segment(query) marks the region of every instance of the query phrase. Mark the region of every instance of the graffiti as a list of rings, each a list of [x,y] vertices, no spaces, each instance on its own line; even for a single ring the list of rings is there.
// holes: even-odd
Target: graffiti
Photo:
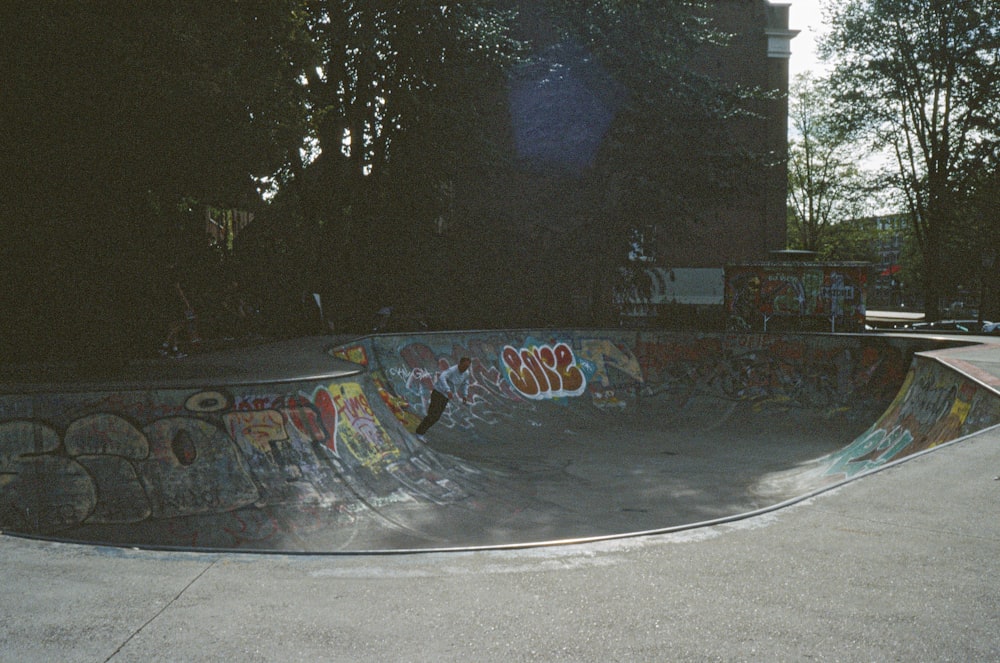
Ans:
[[[10,471],[11,465],[24,455],[50,453],[57,449],[60,444],[60,438],[57,432],[50,427],[41,423],[27,420],[15,420],[0,423],[0,439],[4,440],[0,448],[0,472]]]
[[[399,350],[399,356],[407,367],[414,369],[432,367],[438,367],[438,357],[432,349],[423,343],[408,343]],[[426,374],[432,371],[425,371]]]
[[[477,424],[494,425],[504,416],[509,416],[514,406],[523,402],[496,366],[496,352],[487,340],[476,340],[466,348],[454,344],[445,354],[440,355],[424,343],[408,343],[380,358],[383,363],[381,372],[388,380],[386,386],[393,395],[394,402],[390,407],[407,429],[412,431],[415,427],[426,411],[436,376],[463,356],[471,357],[468,403],[460,408],[450,404],[446,409],[438,425],[444,428],[474,428]],[[385,359],[397,357],[402,364],[390,363]]]
[[[623,410],[641,394],[667,398],[680,405],[699,395],[712,395],[734,401],[752,401],[758,406],[841,408],[854,398],[887,404],[907,371],[901,353],[889,344],[870,340],[847,343],[807,337],[787,337],[763,334],[720,335],[710,334],[620,334],[584,335],[574,341],[534,341],[530,336],[520,344],[485,333],[449,338],[444,348],[434,348],[422,341],[409,339],[397,346],[385,338],[374,345],[372,358],[397,401],[392,404],[398,419],[411,429],[416,414],[425,411],[435,375],[463,355],[473,357],[469,408],[449,406],[441,420],[443,427],[469,429],[530,416],[530,411],[551,399],[566,404],[558,395],[563,377],[552,378],[556,347],[564,354],[566,365],[576,367],[585,382],[591,404],[602,410]],[[520,370],[511,374],[511,364]]]
[[[897,397],[875,425],[846,448],[831,456],[826,474],[833,477],[850,477],[965,435],[1000,421],[1000,404],[994,394],[945,367],[926,359],[918,358],[910,369]]]
[[[622,379],[612,379],[612,372],[616,372],[623,376],[625,382],[643,382],[642,369],[636,355],[623,343],[617,343],[608,339],[596,339],[590,338],[581,340],[579,353],[582,358],[590,362],[594,366],[593,373],[590,378],[591,383],[596,381],[605,386],[609,386],[621,383]]]
[[[342,419],[344,425],[340,427],[338,432],[352,456],[360,462],[362,467],[376,473],[380,472],[387,462],[398,457],[401,452],[376,416],[360,385],[353,383],[330,386],[333,397],[333,402]]]
[[[594,405],[601,409],[624,409],[629,401],[633,398],[637,388],[644,380],[640,362],[627,345],[607,339],[590,338],[581,340],[579,353],[582,360],[588,368],[589,388]]]
[[[361,470],[378,474],[387,468],[439,500],[459,492],[442,490],[436,473],[425,481],[418,466],[411,466],[382,423],[359,383],[332,383],[301,393],[245,393],[232,395],[222,391],[166,390],[115,394],[39,395],[28,409],[46,420],[26,418],[0,421],[0,528],[44,534],[115,525],[142,525],[136,532],[159,532],[156,539],[180,543],[215,541],[227,546],[260,541],[305,524],[299,515],[289,523],[260,511],[294,503],[297,515],[311,503],[336,522],[350,523],[342,510],[353,490],[362,490],[374,500],[398,490],[401,482],[358,484],[348,490],[343,481]],[[4,404],[31,397],[0,396]],[[347,458],[343,461],[333,451],[342,451]],[[109,404],[121,409],[107,412]]]
[[[97,486],[90,478],[85,467],[74,459],[53,455],[19,457],[6,464],[4,473],[0,475],[0,485],[3,489],[0,499],[0,514],[15,516],[7,524],[10,528],[20,527],[49,531],[57,530],[79,523],[93,511],[98,499]],[[39,432],[45,435],[48,431],[40,423]]]
[[[369,366],[369,361],[367,353],[364,347],[360,345],[354,345],[350,346],[342,346],[334,349],[332,354],[336,358],[342,359],[365,366]]]
[[[93,484],[97,498],[86,517],[86,522],[90,524],[126,524],[141,521],[151,516],[151,507],[134,463],[124,458],[108,455],[80,456],[74,458],[85,470],[89,479]]]
[[[185,401],[185,409],[192,412],[205,412],[205,413],[222,411],[228,408],[231,401],[230,396],[218,391],[209,391],[195,394]]]
[[[246,440],[262,451],[270,450],[270,442],[288,439],[281,413],[272,409],[239,411],[226,414],[223,418],[227,426],[231,437],[235,440]]]
[[[958,385],[953,383],[940,384],[935,382],[935,376],[929,375],[922,375],[916,382],[915,388],[907,391],[908,396],[901,405],[899,412],[900,418],[912,417],[921,424],[928,424],[938,421],[952,411],[953,405],[960,401],[956,401]],[[966,406],[962,410],[969,411]]]
[[[379,395],[382,400],[396,418],[399,421],[409,428],[414,428],[419,424],[421,417],[417,415],[410,410],[410,406],[406,399],[396,394],[392,388],[391,383],[386,382],[379,374],[372,374],[372,378]]]
[[[593,410],[621,410],[651,395],[679,411],[696,399],[714,406],[716,398],[775,411],[795,407],[818,409],[826,416],[876,406],[886,413],[873,427],[829,463],[833,476],[857,473],[1000,421],[1000,398],[929,359],[911,365],[911,341],[853,337],[644,333],[610,331],[552,336],[505,336],[492,332],[410,338],[381,337],[365,346],[369,376],[259,386],[197,389],[148,389],[117,393],[0,395],[0,412],[18,414],[0,420],[0,527],[14,531],[85,538],[136,537],[182,545],[260,546],[315,529],[351,527],[360,511],[419,500],[443,503],[464,500],[475,509],[475,470],[437,454],[402,431],[419,420],[437,373],[466,355],[472,358],[468,407],[451,404],[441,422],[474,442],[503,440],[503,425],[517,425],[530,432],[559,422],[558,434],[575,427],[574,417]],[[546,408],[558,408],[558,417],[543,417]],[[539,440],[551,437],[554,430],[538,430]]]
[[[771,336],[748,334],[725,336],[725,343],[718,337],[697,338],[682,344],[668,337],[660,339],[649,337],[637,346],[639,362],[646,376],[645,393],[673,393],[681,402],[695,395],[712,395],[733,400],[750,400],[759,404],[768,402],[790,406],[817,408],[840,406],[853,400],[879,401],[885,403],[893,396],[906,371],[901,352],[884,343],[865,342],[854,348],[842,341],[826,341],[822,338]]]
[[[231,399],[232,409],[240,411],[250,411],[272,409],[295,408],[309,402],[307,398],[301,395],[251,394],[243,393]],[[227,408],[219,408],[216,412]]]
[[[259,496],[245,459],[222,428],[208,421],[184,417],[170,417],[154,421],[142,430],[150,442],[150,457],[138,462],[140,479],[148,487],[147,494],[154,517],[161,518],[218,510],[228,510],[253,503]],[[177,455],[178,447],[173,443],[180,436],[185,446],[182,457]]]
[[[829,282],[819,288],[819,301],[829,301],[829,314],[837,316],[843,315],[850,303],[858,299],[855,286],[845,284],[845,275],[834,272],[829,275]]]
[[[316,421],[311,423],[319,424],[314,432],[322,431],[324,435],[323,441],[328,449],[336,456],[340,456],[337,445],[339,421],[337,409],[330,391],[324,387],[320,387],[312,394],[311,399],[318,417]]]
[[[324,425],[320,412],[307,397],[301,396],[297,398],[289,398],[287,407],[280,409],[289,425],[287,432],[295,431],[301,438],[308,442],[319,442],[327,444],[330,439],[335,440],[335,435],[331,435]],[[336,426],[336,418],[332,421]],[[335,448],[330,450],[335,452]]]
[[[805,306],[806,300],[804,284],[800,279],[794,276],[781,274],[775,274],[769,276],[762,284],[760,295],[762,309],[765,313],[776,314],[800,314]]]
[[[890,430],[872,428],[850,445],[849,450],[839,455],[827,471],[827,475],[852,476],[880,466],[893,459],[902,453],[915,442],[912,432],[897,425]]]
[[[419,381],[429,377],[427,371],[422,368],[397,367],[393,366],[385,371],[390,377],[403,380],[407,382],[415,381]]]
[[[388,469],[396,480],[408,488],[410,494],[419,495],[433,502],[441,504],[465,498],[469,495],[457,486],[454,482],[443,476],[436,476],[426,468],[419,468],[419,462],[404,463],[400,462],[390,465]]]
[[[859,263],[802,264],[782,263],[761,263],[726,267],[726,311],[733,329],[743,331],[766,329],[772,318],[794,319],[796,325],[829,329],[834,324],[838,331],[861,330],[864,323],[866,301],[867,267]]]
[[[512,386],[520,395],[533,400],[551,399],[555,398],[577,396],[583,393],[587,385],[586,378],[578,366],[572,349],[565,342],[552,345],[532,346],[518,349],[508,345],[503,348],[501,356],[505,373]]]
[[[197,448],[191,436],[184,430],[178,430],[171,442],[170,449],[181,465],[186,467],[192,465],[197,459]]]

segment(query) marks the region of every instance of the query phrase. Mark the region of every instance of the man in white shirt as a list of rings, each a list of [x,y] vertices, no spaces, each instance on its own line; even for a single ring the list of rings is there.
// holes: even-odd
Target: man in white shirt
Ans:
[[[438,421],[446,408],[452,396],[456,394],[460,395],[464,404],[468,404],[468,391],[470,375],[469,370],[471,360],[467,357],[462,357],[457,364],[442,372],[435,381],[426,415],[415,431],[417,435],[422,435],[433,425]]]

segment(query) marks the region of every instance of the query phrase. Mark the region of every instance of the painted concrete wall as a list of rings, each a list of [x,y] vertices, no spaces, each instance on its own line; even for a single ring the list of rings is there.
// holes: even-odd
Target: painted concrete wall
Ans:
[[[412,440],[378,398],[374,384],[364,375],[355,378],[270,385],[219,386],[203,389],[144,389],[132,391],[7,395],[0,397],[0,527],[9,531],[86,540],[211,547],[284,547],[286,539],[322,529],[351,528],[362,509],[417,499],[444,501],[465,499],[469,493],[453,482],[468,474],[460,465],[441,466],[440,460]]]
[[[737,329],[760,331],[788,329],[788,324],[802,324],[800,329],[810,331],[863,332],[865,322],[867,283],[870,266],[863,263],[790,263],[759,263],[743,265],[730,265],[725,268],[725,308],[731,322],[739,323]],[[811,328],[803,325],[807,322],[812,322]],[[778,323],[784,323],[786,327],[778,327]]]
[[[888,409],[868,431],[843,450],[831,456],[825,474],[835,478],[846,478],[880,467],[885,464],[976,432],[1000,423],[1000,399],[994,391],[970,379],[930,356],[916,356],[896,397]]]
[[[852,476],[1000,422],[1000,395],[931,357],[914,354],[929,347],[927,340],[863,335],[719,334],[538,330],[374,337],[338,350],[336,355],[366,364],[399,418],[411,431],[426,411],[434,378],[464,355],[472,358],[471,406],[450,405],[439,425],[470,431],[499,426],[513,418],[533,417],[541,403],[615,411],[639,408],[645,398],[669,402],[681,410],[696,397],[743,402],[757,409],[816,409],[833,418],[868,408],[886,411],[864,435],[837,454],[825,471],[829,476]]]
[[[488,418],[475,415],[479,410],[504,411],[548,401],[614,410],[637,406],[643,398],[668,398],[679,403],[697,394],[795,407],[837,408],[858,400],[883,399],[887,405],[904,378],[912,351],[926,347],[926,341],[919,343],[868,336],[841,337],[750,334],[738,335],[602,331],[540,331],[480,332],[371,337],[336,350],[337,355],[366,365],[406,414],[405,423],[423,416],[435,376],[465,356],[472,358],[472,413],[460,415],[466,428]]]
[[[912,355],[931,341],[861,336],[734,335],[530,330],[368,337],[335,349],[334,354],[366,366],[369,373],[338,379],[164,389],[152,384],[134,389],[8,393],[0,396],[0,528],[6,531],[79,540],[162,546],[284,549],[362,547],[366,526],[405,529],[412,504],[459,505],[473,517],[493,485],[477,468],[419,443],[411,432],[425,412],[433,377],[463,356],[472,357],[471,406],[451,405],[438,425],[477,440],[503,440],[505,423],[530,421],[542,432],[568,417],[589,416],[591,425],[620,428],[619,413],[640,412],[648,400],[682,410],[694,401],[740,403],[753,410],[816,409],[833,418],[878,403],[886,412],[867,433],[828,463],[827,476],[849,476],[1000,421],[998,395],[934,361]]]

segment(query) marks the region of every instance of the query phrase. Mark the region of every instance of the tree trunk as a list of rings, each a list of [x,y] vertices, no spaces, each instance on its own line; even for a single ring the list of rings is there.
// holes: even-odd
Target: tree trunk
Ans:
[[[941,195],[932,189],[928,197],[928,205],[926,212],[925,240],[923,249],[924,255],[924,311],[926,320],[936,320],[941,318],[941,300],[946,294],[943,250],[945,244],[943,234],[945,219]]]

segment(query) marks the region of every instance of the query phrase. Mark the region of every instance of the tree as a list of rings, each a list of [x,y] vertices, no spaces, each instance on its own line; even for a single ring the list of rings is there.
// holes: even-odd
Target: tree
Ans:
[[[750,162],[719,138],[724,122],[751,117],[744,107],[750,94],[690,70],[691,52],[707,43],[722,47],[726,37],[711,29],[711,3],[604,2],[590,7],[565,0],[534,2],[495,0],[450,4],[320,0],[308,3],[305,21],[319,56],[301,79],[309,113],[310,154],[280,174],[281,191],[267,211],[270,228],[255,227],[257,256],[280,245],[289,259],[286,270],[268,270],[277,287],[327,289],[345,322],[387,304],[410,302],[425,293],[471,313],[482,309],[485,320],[458,321],[464,324],[487,323],[499,307],[522,312],[524,324],[551,317],[556,305],[538,306],[541,281],[565,312],[566,291],[594,276],[607,282],[625,262],[631,231],[668,210],[674,219],[693,219],[706,200],[715,200],[741,185],[735,169]],[[533,160],[520,153],[512,121],[512,91],[525,76],[569,70],[610,108],[615,119],[599,138],[600,152],[565,167],[565,159]],[[538,109],[539,116],[558,117],[560,98]],[[479,254],[478,269],[468,270],[469,250]],[[547,141],[536,134],[525,142],[535,147]],[[592,300],[611,301],[606,290]]]
[[[490,2],[444,4],[432,2],[384,3],[373,0],[322,0],[308,4],[308,28],[320,56],[314,68],[303,75],[302,84],[308,101],[310,130],[316,160],[298,164],[293,173],[301,177],[305,165],[312,169],[307,186],[327,192],[328,197],[308,200],[327,221],[351,208],[346,217],[362,218],[379,196],[374,195],[404,142],[429,149],[423,171],[410,174],[436,185],[447,179],[449,159],[432,160],[460,147],[475,116],[469,113],[465,98],[481,80],[467,80],[480,67],[498,66],[516,50],[516,44],[506,34],[505,13],[490,8]],[[442,133],[446,117],[452,133],[450,137]]]
[[[818,252],[829,257],[832,231],[837,224],[862,217],[867,194],[863,174],[857,166],[859,159],[856,147],[829,111],[830,92],[823,82],[805,74],[798,77],[792,86],[789,116],[794,134],[789,144],[788,186],[790,247]]]
[[[357,316],[364,306],[379,308],[401,283],[412,283],[414,279],[393,278],[415,265],[413,249],[425,237],[434,235],[454,196],[453,180],[468,164],[471,154],[489,153],[478,108],[484,82],[502,82],[503,63],[515,55],[519,45],[508,35],[510,14],[489,0],[446,4],[421,0],[403,3],[387,3],[374,0],[319,0],[304,4],[306,24],[318,57],[299,79],[308,107],[309,157],[292,161],[279,178],[282,190],[268,215],[275,226],[300,227],[315,235],[300,252],[298,280],[311,280],[318,289],[337,282],[339,311]]]
[[[231,1],[206,3],[5,3],[1,9],[4,133],[13,138],[2,152],[6,175],[0,202],[4,278],[3,309],[20,317],[3,335],[8,353],[105,355],[132,352],[128,344],[142,342],[160,304],[155,294],[158,271],[167,259],[183,260],[204,245],[203,227],[191,227],[198,219],[187,213],[195,201],[223,206],[252,205],[257,179],[275,172],[301,144],[302,108],[296,82],[296,53],[303,45],[293,0],[246,2]],[[169,242],[186,228],[202,242]]]
[[[1000,18],[993,0],[852,0],[832,7],[829,15],[831,30],[821,44],[821,52],[836,59],[831,79],[834,99],[848,128],[866,133],[876,148],[888,150],[896,163],[886,180],[900,192],[913,222],[913,233],[923,258],[925,313],[932,318],[937,317],[953,263],[946,249],[951,238],[970,229],[961,212],[977,172],[983,169],[985,158],[995,150],[1000,132]]]
[[[969,216],[975,220],[975,232],[970,235],[968,244],[965,248],[965,255],[970,258],[977,271],[975,280],[979,285],[981,319],[1000,321],[1000,279],[997,275],[1000,271],[1000,167],[995,156],[980,174],[975,184],[973,194],[969,202]]]

